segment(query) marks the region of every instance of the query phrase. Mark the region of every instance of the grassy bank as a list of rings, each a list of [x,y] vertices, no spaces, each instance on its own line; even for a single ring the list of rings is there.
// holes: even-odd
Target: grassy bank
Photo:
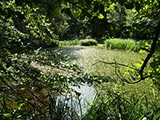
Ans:
[[[88,46],[94,46],[98,44],[97,40],[93,39],[88,39],[90,38],[86,39],[82,39],[68,40],[60,41],[59,45],[62,47],[67,46],[77,45]]]
[[[112,49],[116,49],[120,50],[118,49],[124,50],[135,51],[135,52],[139,51],[142,46],[143,46],[144,42],[145,41],[138,41],[131,39],[125,39],[116,38],[112,39],[109,39],[105,40],[103,44],[100,44],[107,48]],[[68,46],[76,45],[89,46],[98,45],[98,44],[97,40],[93,39],[77,39],[73,40],[68,40],[60,41],[60,45],[61,47]]]

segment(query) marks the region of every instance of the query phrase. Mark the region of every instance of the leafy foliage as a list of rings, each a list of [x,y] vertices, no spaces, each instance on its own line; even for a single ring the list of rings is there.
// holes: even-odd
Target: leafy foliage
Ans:
[[[130,120],[139,119],[157,119],[160,117],[159,115],[159,111],[158,113],[157,109],[160,109],[155,105],[159,103],[158,102],[156,96],[154,96],[154,93],[153,93],[151,98],[145,94],[143,96],[137,97],[137,95],[133,93],[128,97],[127,94],[131,91],[120,91],[120,89],[116,90],[112,85],[108,84],[106,89],[102,88],[101,88],[100,92],[98,92],[94,102],[93,102],[92,106],[88,111],[85,117],[84,116],[84,120],[94,120],[98,119],[103,120],[109,120],[126,119]],[[151,99],[152,98],[154,99]]]
[[[57,97],[65,88],[67,89],[69,84],[74,80],[76,73],[75,73],[77,69],[79,71],[78,66],[74,65],[67,64],[65,58],[60,55],[59,53],[55,52],[54,53],[48,50],[42,51],[36,48],[43,47],[53,47],[57,46],[57,42],[51,28],[51,25],[47,17],[40,12],[38,8],[31,7],[24,3],[20,6],[13,0],[6,1],[0,2],[1,15],[0,16],[0,64],[0,101],[1,101],[0,108],[0,119],[7,120],[12,119],[45,119],[51,116],[52,114],[49,108],[49,97],[52,96]],[[61,69],[66,68],[66,72],[70,69],[71,74],[67,77],[65,74],[61,74],[57,72],[52,72],[51,69]],[[41,66],[50,69],[50,72],[41,68]]]
[[[153,39],[152,43],[148,44],[147,48],[148,54],[146,58],[142,63],[138,70],[140,80],[144,80],[148,77],[152,78],[155,84],[159,87],[159,72],[160,74],[159,65],[159,53],[156,49],[159,44],[159,16],[160,14],[159,1],[155,0],[149,0],[149,2],[145,0],[138,1],[136,0],[128,0],[127,2],[110,0],[109,1],[97,0],[98,1],[86,0],[83,1],[79,0],[48,0],[44,1],[40,0],[35,1],[31,0],[27,1],[17,0],[2,0],[0,3],[0,102],[0,119],[6,120],[11,119],[40,119],[53,118],[51,106],[51,98],[54,100],[58,94],[64,91],[70,85],[81,81],[84,82],[87,78],[88,82],[95,79],[86,75],[85,75],[77,65],[71,64],[59,53],[48,50],[41,51],[41,48],[54,47],[58,46],[58,41],[55,39],[62,38],[86,37],[88,34],[96,38],[107,37],[105,38],[114,37],[130,37],[138,39]],[[122,106],[127,109],[131,105],[124,102],[120,94],[108,94],[117,100],[122,101]],[[152,57],[150,65],[151,69],[146,70],[147,64]],[[155,33],[155,29],[158,25],[158,29]],[[116,112],[115,117],[120,118],[118,117]],[[109,109],[113,111],[117,109]]]
[[[159,68],[160,64],[160,56],[156,55],[155,55],[151,63],[150,62],[151,69],[149,73],[150,75],[151,73],[151,79],[153,79],[153,81],[160,91],[160,84],[159,80],[160,76],[160,66]]]

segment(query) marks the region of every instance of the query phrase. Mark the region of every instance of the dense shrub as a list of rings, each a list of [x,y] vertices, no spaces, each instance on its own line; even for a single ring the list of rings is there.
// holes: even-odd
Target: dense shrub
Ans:
[[[81,45],[84,46],[93,46],[98,44],[98,42],[94,39],[83,39],[85,40],[81,40]]]

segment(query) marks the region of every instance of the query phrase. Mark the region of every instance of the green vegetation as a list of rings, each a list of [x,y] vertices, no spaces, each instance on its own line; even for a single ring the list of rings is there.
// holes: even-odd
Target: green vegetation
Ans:
[[[160,81],[160,58],[159,49],[160,41],[159,37],[160,31],[160,1],[156,0],[135,0],[120,1],[109,0],[107,1],[101,0],[30,0],[26,1],[22,0],[1,0],[0,3],[0,120],[25,120],[66,119],[89,119],[159,119],[160,109],[159,99]],[[93,85],[102,86],[109,84],[109,90],[105,91],[105,87],[101,89],[97,88],[98,92],[97,96],[91,108],[85,116],[75,114],[75,110],[66,106],[61,101],[57,106],[56,100],[60,94],[70,92],[70,86],[76,85],[80,83],[87,83]],[[77,51],[84,50],[83,54],[79,53],[79,55],[84,55],[89,59],[84,59],[79,64],[83,64],[95,62],[95,68],[88,69],[90,66],[84,65],[84,69],[91,71],[89,72],[84,71],[79,65],[73,63],[64,55],[60,52],[56,50],[59,44],[63,46],[59,40],[70,40],[75,38],[79,39],[84,38],[88,38],[83,41],[77,40],[74,44],[97,45],[96,39],[102,44],[103,38],[129,38],[139,40],[140,42],[136,43],[131,40],[112,40],[108,45],[109,39],[104,43],[108,47],[118,49],[117,51],[105,49],[94,49],[96,46],[87,51],[83,45],[78,48],[73,48],[70,50],[77,50],[72,54],[77,54]],[[139,52],[146,53],[142,55],[142,59],[138,60],[137,53],[124,50],[138,51],[141,46],[141,40],[147,40],[143,44],[143,48]],[[80,93],[75,93],[75,97],[79,98]],[[79,59],[73,55],[70,55],[75,60]],[[119,49],[124,49],[122,53]],[[110,56],[101,55],[106,54]],[[97,59],[98,62],[93,60]],[[93,51],[94,55],[92,56]]]
[[[108,84],[103,88],[102,86],[101,88],[97,94],[97,95],[93,103],[92,107],[88,110],[87,115],[86,115],[84,120],[97,120],[95,119],[106,120],[108,119],[113,120],[121,119],[128,120],[147,119],[159,119],[160,115],[158,111],[157,111],[159,104],[157,94],[155,95],[154,91],[148,96],[143,90],[144,94],[143,95],[139,96],[140,91],[135,92],[131,93],[127,90],[122,90],[121,92],[120,88],[116,90],[114,87],[109,84]],[[138,93],[138,97],[137,95]]]
[[[76,39],[74,40],[67,40],[61,41],[59,42],[59,46],[63,47],[66,46],[79,45],[81,44],[80,40]]]
[[[84,46],[95,46],[99,43],[94,39],[83,39],[85,40],[81,40],[81,45]]]
[[[60,41],[59,45],[60,43],[60,46],[69,46],[76,45],[89,46],[94,46],[98,45],[98,42],[94,39],[79,39],[81,40],[76,39],[74,40],[70,40]]]
[[[95,77],[99,76],[98,80],[95,85],[97,90],[97,94],[95,99],[92,103],[88,103],[92,106],[91,107],[87,112],[86,116],[82,119],[86,120],[103,119],[103,118],[108,119],[108,118],[113,119],[130,119],[128,120],[137,119],[141,119],[145,118],[149,119],[153,117],[155,119],[160,117],[159,112],[157,112],[158,107],[160,104],[159,99],[160,101],[160,98],[158,90],[154,84],[152,80],[148,79],[137,84],[128,84],[116,77],[118,76],[115,73],[115,67],[109,64],[102,63],[96,61],[102,60],[108,62],[110,62],[116,60],[117,63],[122,63],[130,65],[133,65],[133,63],[137,63],[140,59],[144,57],[146,55],[133,52],[120,50],[116,50],[100,49],[96,47],[91,47],[71,46],[73,47],[69,47],[63,48],[63,51],[67,54],[73,59],[75,63],[79,64],[83,67],[86,72],[91,74]],[[123,75],[126,71],[126,68],[125,70],[123,66],[120,70]],[[148,115],[148,113],[152,113],[153,114]]]
[[[105,46],[106,47],[112,49],[118,49],[127,50],[134,51],[138,51],[142,48],[140,47],[143,47],[143,43],[145,42],[141,41],[136,41],[132,39],[109,39],[104,42]]]
[[[137,52],[139,52],[141,48],[143,48],[146,41],[143,40],[142,42],[142,40],[138,41],[131,39],[125,39],[116,38],[112,39],[108,39],[104,41],[104,45],[106,48],[113,49],[127,50]],[[76,39],[74,40],[70,40],[60,41],[60,46],[70,46],[75,45],[90,46],[97,46],[98,44],[98,42],[94,39],[79,39],[81,40]],[[148,41],[150,42],[149,39]]]

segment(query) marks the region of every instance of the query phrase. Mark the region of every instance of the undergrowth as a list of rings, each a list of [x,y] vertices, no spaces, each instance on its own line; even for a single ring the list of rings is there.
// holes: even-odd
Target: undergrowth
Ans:
[[[109,84],[107,84],[107,87],[101,87],[98,91],[94,101],[91,106],[91,108],[87,111],[86,116],[82,119],[87,120],[158,120],[160,117],[160,111],[157,94],[153,89],[153,91],[150,95],[143,93],[145,94],[139,95],[137,97],[137,93],[131,93],[130,91],[126,90],[120,90],[122,89],[115,90],[115,88]]]

